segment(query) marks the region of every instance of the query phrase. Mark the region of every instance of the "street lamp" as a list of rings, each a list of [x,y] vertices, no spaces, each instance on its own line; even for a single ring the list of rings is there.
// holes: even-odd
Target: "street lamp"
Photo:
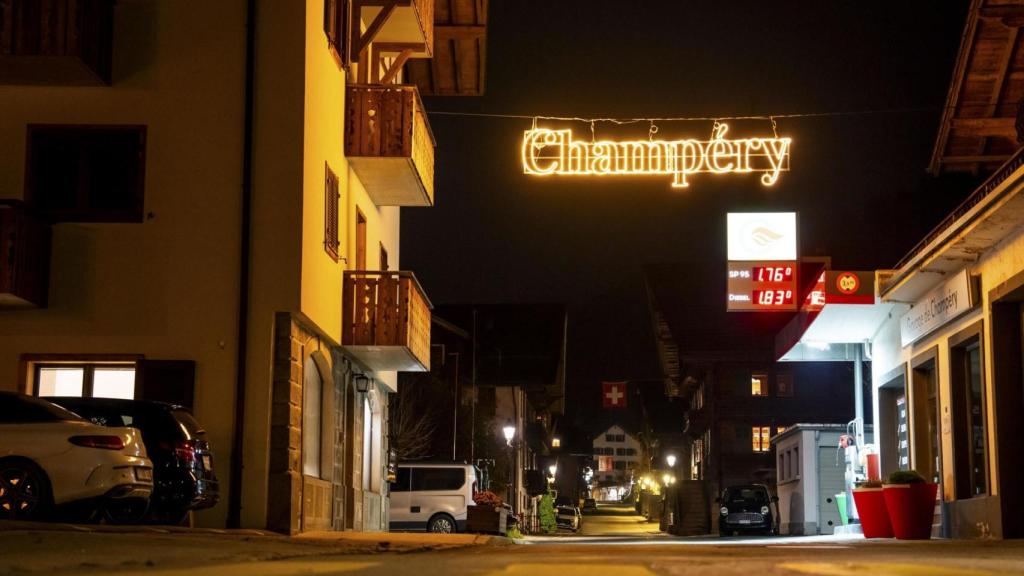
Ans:
[[[666,461],[669,467],[671,468],[675,465],[677,458],[674,454],[670,454],[666,456]]]
[[[503,433],[506,440],[507,446],[512,447],[512,441],[515,437],[516,427],[509,419],[503,428]]]
[[[555,464],[550,464],[548,468],[551,477],[554,478],[556,474],[557,470],[557,465]]]

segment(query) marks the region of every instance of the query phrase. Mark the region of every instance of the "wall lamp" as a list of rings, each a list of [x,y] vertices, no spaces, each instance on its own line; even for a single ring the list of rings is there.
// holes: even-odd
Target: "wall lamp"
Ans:
[[[357,392],[363,393],[367,393],[370,388],[371,379],[367,376],[362,374],[357,374],[353,376],[353,383]]]

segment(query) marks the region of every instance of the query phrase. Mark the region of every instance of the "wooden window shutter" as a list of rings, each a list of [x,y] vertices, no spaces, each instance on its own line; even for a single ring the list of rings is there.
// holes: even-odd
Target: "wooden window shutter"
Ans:
[[[330,47],[337,57],[343,67],[345,64],[345,52],[348,20],[347,15],[347,4],[346,0],[324,0],[324,30]]]
[[[325,250],[334,261],[338,261],[340,244],[339,237],[339,217],[340,189],[338,177],[325,164],[325,223],[324,244]]]
[[[139,359],[136,365],[135,390],[135,398],[141,400],[161,401],[180,405],[192,410],[194,403],[195,373],[195,362],[190,360],[159,360]]]

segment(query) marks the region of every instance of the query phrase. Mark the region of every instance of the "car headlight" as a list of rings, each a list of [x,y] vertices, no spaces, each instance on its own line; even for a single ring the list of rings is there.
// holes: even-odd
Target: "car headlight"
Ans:
[[[727,515],[729,514],[729,510],[728,508],[723,506],[720,510],[721,515]]]
[[[760,510],[760,511],[762,515],[766,515],[769,514],[770,510],[768,506],[762,506]]]

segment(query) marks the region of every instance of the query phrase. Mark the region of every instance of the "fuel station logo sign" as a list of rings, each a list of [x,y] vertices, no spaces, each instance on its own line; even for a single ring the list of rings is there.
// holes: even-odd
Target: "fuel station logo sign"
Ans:
[[[856,274],[849,272],[842,272],[837,276],[835,284],[838,291],[843,294],[850,295],[855,294],[858,290],[860,286],[860,281]]]

